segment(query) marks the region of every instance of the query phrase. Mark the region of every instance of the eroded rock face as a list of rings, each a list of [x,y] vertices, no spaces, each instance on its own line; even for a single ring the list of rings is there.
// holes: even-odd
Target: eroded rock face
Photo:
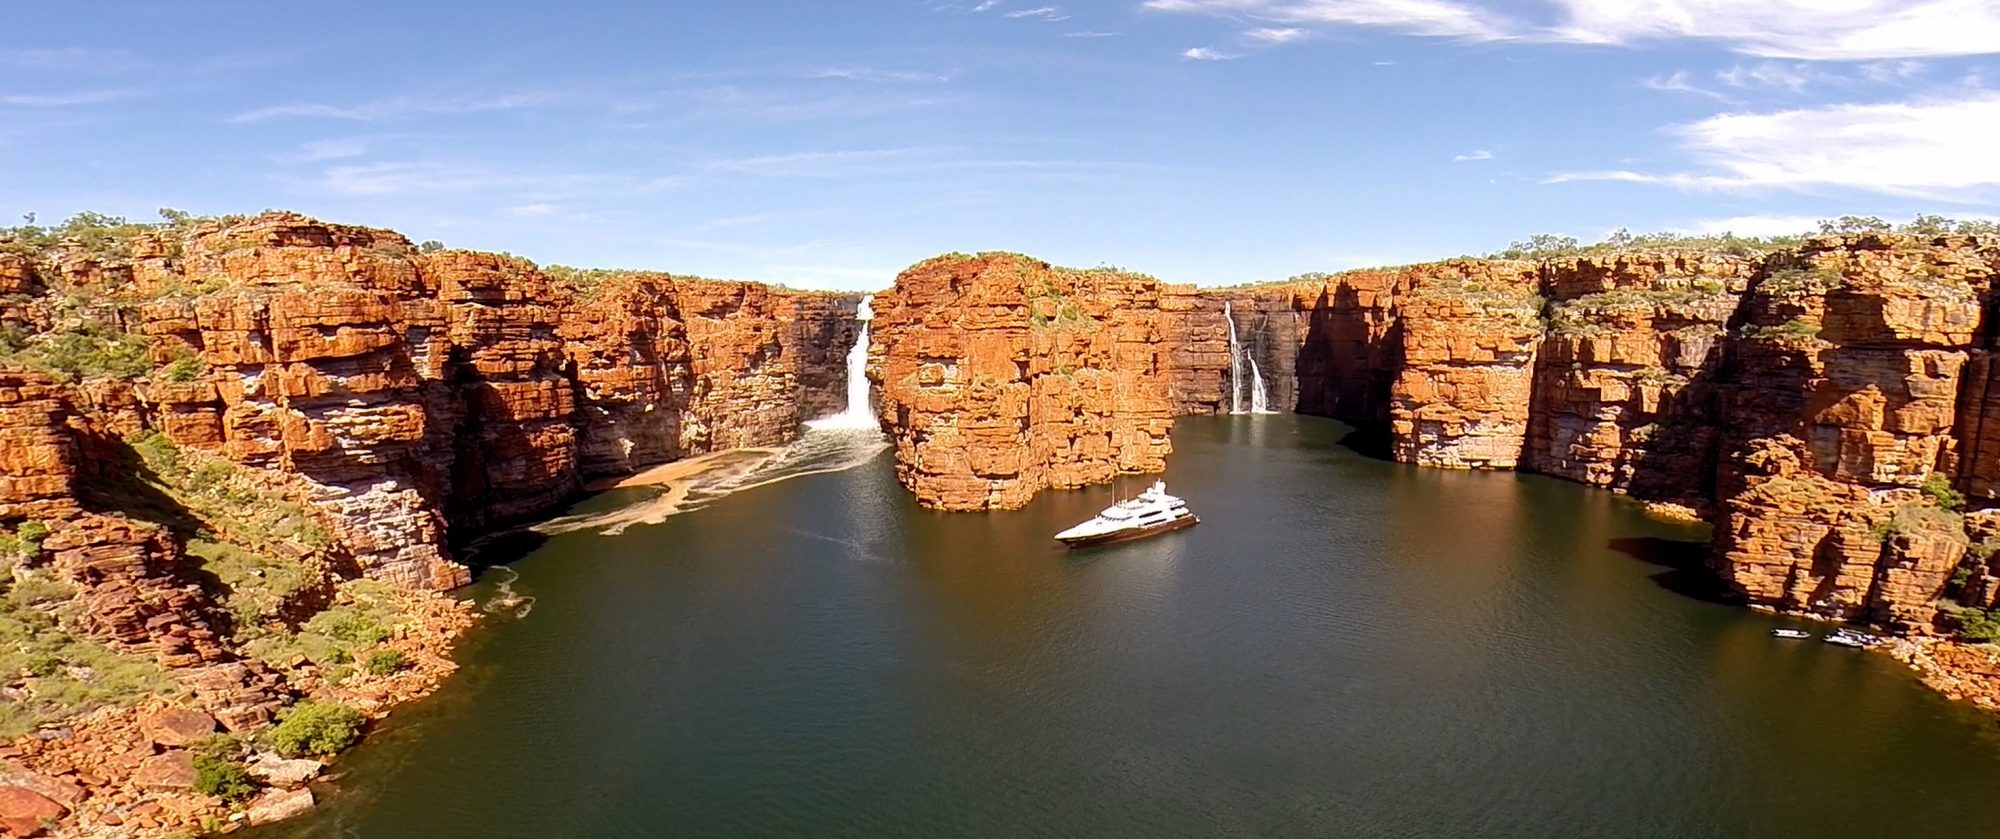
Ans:
[[[1529,263],[1465,260],[1386,271],[1349,272],[1292,288],[1305,327],[1298,359],[1299,410],[1387,428],[1389,454],[1402,461],[1448,467],[1532,469],[1708,513],[1717,526],[1713,566],[1728,584],[1755,605],[1922,631],[1934,625],[1940,595],[1984,606],[2000,595],[2000,573],[1984,563],[1962,565],[1969,543],[1997,535],[1962,523],[1926,486],[1956,486],[1981,503],[1997,497],[2000,455],[1991,322],[1983,322],[2000,250],[1970,239],[1860,235],[1824,237],[1764,258],[1660,250]]]
[[[188,784],[186,748],[215,730],[254,734],[299,693],[328,691],[370,713],[428,691],[448,669],[450,640],[471,621],[460,604],[408,591],[455,588],[469,576],[448,554],[448,537],[543,513],[574,495],[585,478],[622,473],[723,447],[783,445],[799,435],[801,419],[841,409],[858,296],[779,291],[755,284],[616,272],[547,273],[515,257],[457,251],[421,252],[398,234],[273,213],[139,236],[126,260],[63,244],[33,260],[0,254],[0,324],[31,332],[87,329],[104,361],[128,347],[151,372],[107,368],[55,377],[15,367],[0,368],[0,517],[16,567],[63,601],[49,617],[55,630],[167,668],[180,708],[114,708],[60,743],[14,747],[36,767],[93,764],[90,784],[112,796],[173,801]],[[249,659],[254,628],[298,624],[355,594],[406,618],[390,642],[416,659],[407,674],[334,684],[281,648]],[[98,801],[64,817],[90,829],[119,827],[130,814]],[[278,818],[312,802],[309,794],[284,797],[256,818]],[[159,822],[189,821],[218,813],[188,811]],[[274,509],[269,518],[213,505]],[[238,583],[276,571],[270,586]]]
[[[176,444],[214,451],[244,466],[294,475],[353,564],[367,576],[417,588],[448,589],[468,580],[445,548],[449,531],[468,532],[543,512],[575,493],[585,480],[723,448],[779,445],[797,436],[801,419],[833,410],[832,399],[844,399],[845,352],[852,340],[856,297],[780,292],[756,284],[683,279],[660,275],[619,275],[590,290],[552,281],[534,266],[517,258],[459,251],[421,253],[399,234],[274,213],[236,224],[210,225],[171,247],[154,236],[135,242],[129,282],[165,298],[144,308],[132,328],[150,337],[156,364],[195,363],[188,375],[154,378],[114,392],[74,391],[107,440],[157,429]],[[62,449],[55,440],[21,438],[22,450],[41,453],[0,467],[23,499],[61,496]],[[2,404],[19,414],[66,410],[30,379]],[[107,267],[70,257],[56,263],[66,283],[102,283]]]
[[[1462,260],[1411,269],[1410,290],[1402,300],[1402,368],[1390,391],[1390,426],[1394,456],[1401,461],[1445,468],[1512,468],[1520,462],[1527,431],[1534,365],[1541,333],[1538,269],[1533,263]]]
[[[1968,540],[1958,517],[1917,490],[1930,481],[1949,486],[1960,473],[1973,485],[1976,468],[1960,468],[1958,455],[1961,378],[1981,320],[1981,297],[1990,291],[1993,263],[1968,242],[1881,236],[1827,237],[1768,260],[1745,302],[1747,324],[1734,335],[1729,397],[1719,418],[1727,436],[1716,492],[1724,511],[1716,533],[1715,569],[1752,603],[1832,617],[1873,620],[1899,629],[1925,631],[1937,615],[1936,602],[1965,553]]]
[[[1704,253],[1642,252],[1548,262],[1544,286],[1552,302],[1539,357],[1527,464],[1535,471],[1696,508],[1705,507],[1719,439],[1715,424],[1716,376],[1721,368],[1729,323],[1757,267],[1751,259]]]
[[[78,469],[76,444],[67,427],[69,409],[56,382],[43,375],[22,369],[0,369],[0,521],[34,519],[58,515],[74,507],[75,477]]]
[[[897,449],[898,477],[927,506],[949,510],[1018,508],[1040,489],[1076,487],[1106,481],[1120,472],[1157,472],[1164,468],[1172,410],[1168,392],[1170,330],[1161,299],[1171,295],[1154,279],[1115,271],[1072,271],[1014,254],[939,257],[916,265],[898,277],[894,289],[875,297],[871,373],[881,392],[879,411]]]

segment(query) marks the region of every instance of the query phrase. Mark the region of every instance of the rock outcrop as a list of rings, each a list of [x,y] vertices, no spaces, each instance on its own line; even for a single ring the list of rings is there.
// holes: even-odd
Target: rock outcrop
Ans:
[[[1452,468],[1511,468],[1520,463],[1527,431],[1535,356],[1542,329],[1536,283],[1538,270],[1533,263],[1462,260],[1411,269],[1407,292],[1402,301],[1402,367],[1390,391],[1390,423],[1393,450],[1398,461]]]
[[[1109,270],[1069,271],[1015,253],[941,256],[908,269],[874,303],[871,375],[881,390],[879,410],[896,447],[898,477],[923,505],[950,511],[1019,508],[1041,489],[1077,487],[1107,481],[1120,472],[1159,472],[1170,449],[1170,314],[1161,304],[1174,294],[1152,278]]]

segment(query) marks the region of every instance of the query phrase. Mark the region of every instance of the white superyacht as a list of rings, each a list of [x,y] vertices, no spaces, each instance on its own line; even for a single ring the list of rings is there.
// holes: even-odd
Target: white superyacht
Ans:
[[[1187,507],[1183,499],[1167,494],[1164,480],[1155,483],[1135,498],[1121,501],[1107,508],[1096,517],[1056,534],[1055,538],[1072,548],[1120,542],[1185,528],[1197,524],[1199,520]]]

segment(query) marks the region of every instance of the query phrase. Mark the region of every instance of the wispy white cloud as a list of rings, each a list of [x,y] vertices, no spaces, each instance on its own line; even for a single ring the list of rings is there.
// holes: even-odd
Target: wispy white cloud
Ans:
[[[1688,189],[1772,189],[1811,190],[1838,188],[1951,201],[1974,201],[2000,187],[2000,156],[1992,153],[1992,138],[2000,135],[2000,92],[1977,90],[1955,95],[1884,104],[1845,104],[1762,113],[1722,114],[1667,130],[1683,151],[1699,165],[1692,171],[1656,173],[1625,170],[1565,173],[1548,182],[1599,180],[1662,184]]]
[[[1068,20],[1071,16],[1058,7],[1052,6],[1043,6],[1034,8],[1012,11],[1004,13],[1004,17],[1010,19],[1031,19],[1052,22]]]
[[[1719,81],[1731,87],[1746,89],[1777,89],[1796,94],[1802,93],[1813,84],[1839,80],[1834,76],[1803,63],[1764,61],[1754,64],[1739,64],[1718,72],[1716,76]]]
[[[263,107],[239,113],[226,119],[228,123],[245,124],[288,118],[322,118],[361,121],[377,121],[410,116],[460,115],[473,113],[529,109],[579,103],[584,97],[571,93],[535,91],[524,91],[487,95],[441,96],[394,96],[351,106],[341,106],[322,103],[300,103]]]
[[[889,71],[863,67],[839,67],[811,71],[806,74],[806,78],[869,82],[950,82],[950,76],[938,73],[899,71]]]
[[[556,214],[560,209],[557,205],[549,203],[533,203],[509,207],[506,214],[519,218],[537,218],[550,216]]]
[[[1737,100],[1728,95],[1692,82],[1690,72],[1682,70],[1666,75],[1657,75],[1641,81],[1641,86],[1651,90],[1700,96],[1734,104]]]
[[[1144,0],[1143,9],[1175,13],[1199,13],[1238,17],[1242,16],[1296,26],[1352,26],[1390,28],[1418,35],[1476,40],[1499,40],[1511,37],[1518,26],[1502,16],[1485,9],[1448,0]]]
[[[2000,51],[2000,5],[1982,0],[1650,0],[1554,0],[1563,10],[1563,19],[1553,32],[1559,39],[1592,43],[1625,44],[1651,40],[1691,39],[1720,41],[1743,53],[1765,57],[1816,60],[1856,60],[1992,54]]]
[[[1064,37],[1071,38],[1091,38],[1089,39],[1116,37],[1121,34],[1113,31],[1104,31],[1086,30],[1084,31],[1076,31],[1064,33]]]
[[[892,148],[810,151],[701,161],[693,166],[692,175],[733,175],[776,178],[884,178],[951,173],[967,174],[1003,173],[1013,177],[1032,177],[1086,180],[1160,174],[1183,174],[1187,170],[1118,160],[1021,159],[963,156],[963,150],[945,147],[906,147]]]
[[[82,48],[0,50],[0,66],[37,71],[96,74],[112,74],[144,68],[148,63],[125,50]]]
[[[1533,19],[1518,17],[1519,6],[1483,0],[1143,0],[1143,8],[1162,12],[1197,13],[1260,20],[1296,26],[1378,27],[1414,35],[1478,41],[1522,40],[1535,42],[1623,45],[1676,40],[1714,41],[1740,53],[1768,58],[1853,61],[2000,54],[2000,5],[1986,0],[1599,0],[1544,0]]]
[[[1455,155],[1453,159],[1454,162],[1472,162],[1493,160],[1494,156],[1491,151],[1484,149],[1476,149],[1471,152]]]
[[[1240,57],[1240,55],[1222,52],[1208,47],[1194,47],[1181,52],[1181,56],[1184,60],[1201,61],[1221,61],[1232,60]]]
[[[587,189],[640,189],[651,181],[602,175],[540,172],[437,161],[403,161],[344,165],[329,168],[308,185],[321,191],[346,197],[379,197],[415,194],[506,192],[566,192]]]
[[[803,152],[703,161],[698,168],[704,172],[767,176],[831,176],[849,173],[855,166],[897,159],[908,159],[936,151],[928,147],[894,148]]]
[[[35,108],[51,108],[84,106],[135,98],[141,95],[140,91],[125,89],[97,89],[41,94],[0,94],[0,106]]]
[[[307,163],[346,159],[363,156],[369,152],[368,142],[358,138],[336,138],[308,142],[299,146],[295,152],[273,156],[281,162],[296,163]]]
[[[1300,40],[1310,35],[1307,30],[1296,27],[1261,27],[1248,30],[1243,33],[1243,37],[1248,41],[1270,44],[1284,44]]]
[[[983,13],[993,9],[999,5],[998,0],[983,0],[970,10],[974,13]]]

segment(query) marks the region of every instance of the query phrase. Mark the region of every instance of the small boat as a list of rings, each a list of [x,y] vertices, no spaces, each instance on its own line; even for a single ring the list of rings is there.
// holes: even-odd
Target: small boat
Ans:
[[[1190,527],[1200,522],[1181,499],[1167,494],[1165,482],[1159,481],[1134,498],[1121,501],[1107,508],[1096,517],[1056,534],[1055,538],[1072,548],[1122,542]]]
[[[1842,629],[1828,634],[1823,640],[1827,643],[1854,648],[1864,648],[1872,644],[1872,637],[1846,629]]]
[[[1787,639],[1806,639],[1811,637],[1810,633],[1802,630],[1787,628],[1778,628],[1771,630],[1771,634],[1775,637]]]

